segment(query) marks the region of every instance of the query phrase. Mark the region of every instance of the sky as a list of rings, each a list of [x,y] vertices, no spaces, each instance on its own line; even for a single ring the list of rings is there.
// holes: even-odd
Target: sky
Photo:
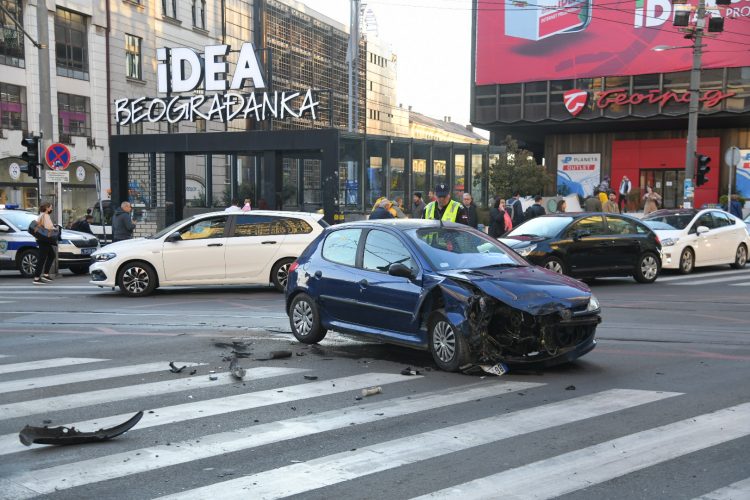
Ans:
[[[471,0],[361,0],[376,15],[380,39],[391,45],[398,59],[397,103],[402,103],[405,107],[412,106],[413,110],[437,119],[450,116],[452,121],[464,125],[469,124],[471,68]],[[300,0],[303,4],[343,24],[349,25],[350,0]]]

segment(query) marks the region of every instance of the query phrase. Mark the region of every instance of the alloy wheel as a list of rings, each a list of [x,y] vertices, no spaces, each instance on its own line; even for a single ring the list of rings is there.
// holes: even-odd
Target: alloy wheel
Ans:
[[[24,274],[32,277],[35,273],[36,267],[38,264],[38,259],[36,255],[32,252],[28,252],[21,258],[21,269]]]
[[[287,284],[289,270],[291,263],[286,263],[281,265],[277,271],[276,276],[277,281],[281,286],[281,287],[285,289]]]
[[[564,274],[563,271],[562,265],[557,261],[552,260],[554,261],[550,261],[545,264],[545,268],[559,274]]]
[[[688,249],[683,253],[682,260],[682,270],[686,273],[692,270],[693,266],[693,254]]]
[[[651,255],[646,255],[643,259],[641,263],[641,272],[644,278],[648,280],[652,280],[657,276],[658,272],[658,265],[655,258]]]
[[[440,360],[446,363],[448,363],[452,361],[455,355],[456,349],[456,338],[452,326],[445,321],[439,321],[435,326],[433,332],[433,339],[432,339],[434,351]]]
[[[296,332],[301,336],[305,336],[309,334],[312,329],[313,323],[313,313],[312,308],[309,303],[304,300],[299,300],[294,306],[292,313],[292,319]]]
[[[737,267],[744,267],[747,261],[747,250],[744,245],[740,245],[738,248],[736,258]]]
[[[135,295],[143,293],[148,288],[150,279],[147,270],[138,266],[134,266],[129,268],[123,273],[122,282],[124,288],[130,293]]]

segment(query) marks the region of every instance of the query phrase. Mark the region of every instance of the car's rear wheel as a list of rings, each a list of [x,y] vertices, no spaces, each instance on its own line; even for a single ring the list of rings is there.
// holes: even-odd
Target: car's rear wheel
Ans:
[[[660,269],[658,257],[652,253],[643,253],[638,260],[634,273],[635,280],[640,283],[653,283],[657,278]]]
[[[740,244],[737,249],[736,253],[735,262],[730,266],[735,269],[740,269],[744,267],[747,262],[748,256],[748,249],[744,244]]]
[[[463,336],[458,333],[456,329],[446,317],[443,310],[438,310],[433,313],[429,322],[429,348],[434,360],[440,369],[445,371],[452,372],[458,371],[460,367],[468,363],[469,357],[469,350],[466,341]]]
[[[20,273],[23,277],[28,278],[34,277],[36,267],[39,263],[39,252],[35,249],[27,249],[20,253],[17,258],[17,266]]]
[[[295,259],[282,259],[273,266],[271,274],[271,279],[272,283],[277,290],[281,292],[285,291],[288,279],[289,269],[294,260]]]
[[[290,325],[295,338],[299,341],[306,344],[314,344],[320,342],[328,332],[321,325],[317,306],[311,297],[304,293],[299,293],[291,302],[288,313],[290,321]]]
[[[89,265],[78,265],[74,266],[72,266],[68,269],[74,274],[79,275],[87,274],[89,270]]]
[[[556,257],[550,257],[545,260],[543,267],[556,273],[561,274],[566,274],[565,266],[562,260]]]
[[[694,269],[695,265],[695,256],[693,250],[690,248],[685,248],[682,253],[680,258],[679,269],[680,274],[687,274],[691,273]]]
[[[126,264],[121,268],[118,274],[117,283],[122,293],[128,296],[135,297],[147,296],[153,292],[157,285],[157,278],[156,273],[150,265],[144,262],[134,261]]]

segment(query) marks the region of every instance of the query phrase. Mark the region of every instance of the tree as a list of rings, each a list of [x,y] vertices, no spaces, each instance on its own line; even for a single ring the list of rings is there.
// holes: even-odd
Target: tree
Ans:
[[[506,199],[512,196],[516,190],[523,195],[532,195],[543,194],[545,187],[551,182],[552,177],[543,166],[537,164],[531,152],[519,148],[517,141],[508,135],[503,142],[506,152],[497,156],[497,160],[491,163],[489,167],[489,184],[492,194]]]

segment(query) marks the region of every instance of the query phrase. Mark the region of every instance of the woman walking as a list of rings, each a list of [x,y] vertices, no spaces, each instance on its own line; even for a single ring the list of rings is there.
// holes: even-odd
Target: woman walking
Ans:
[[[38,257],[33,282],[35,284],[45,284],[53,281],[49,275],[49,271],[55,258],[54,246],[56,245],[56,241],[53,243],[48,239],[37,237],[38,253]],[[50,231],[56,230],[51,218],[50,214],[52,211],[52,204],[44,202],[40,206],[40,214],[37,220],[38,226]]]

